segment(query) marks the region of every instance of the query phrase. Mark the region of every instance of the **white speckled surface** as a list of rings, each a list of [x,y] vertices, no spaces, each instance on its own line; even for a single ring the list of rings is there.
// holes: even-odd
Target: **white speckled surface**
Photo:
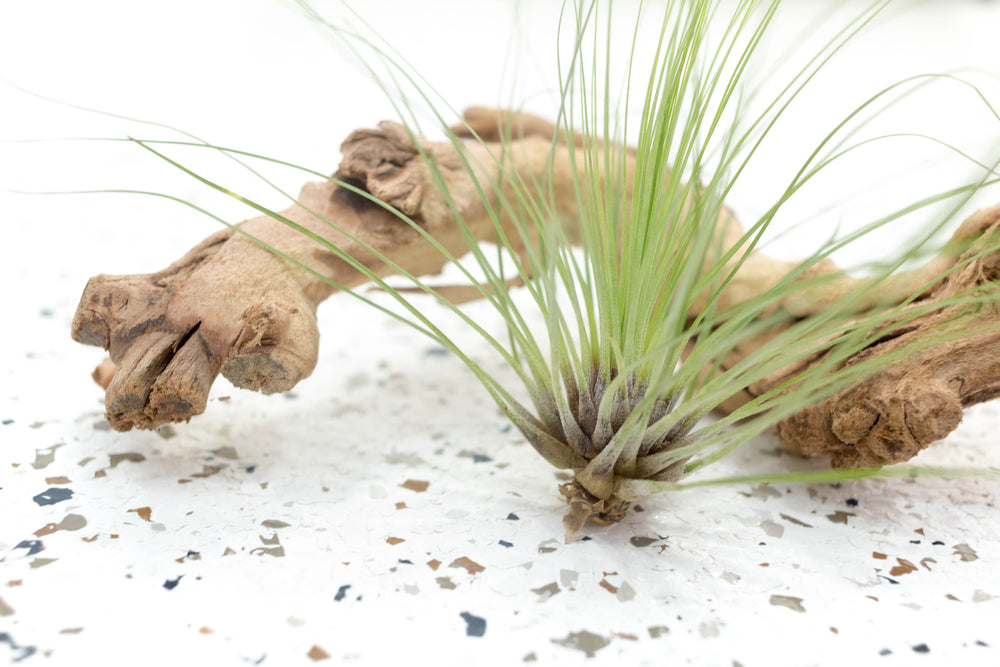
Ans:
[[[557,664],[826,665],[1000,665],[1000,517],[996,481],[930,479],[847,482],[837,485],[725,486],[651,498],[618,526],[588,528],[585,539],[564,545],[556,474],[513,431],[460,363],[415,334],[345,296],[334,297],[320,312],[323,341],[318,371],[286,397],[252,395],[218,382],[206,415],[160,432],[113,433],[103,424],[103,395],[88,375],[103,353],[71,343],[68,326],[84,283],[92,274],[142,272],[162,267],[215,228],[213,223],[162,200],[121,195],[29,197],[0,193],[5,236],[0,267],[5,309],[0,369],[0,659],[26,665],[243,664]],[[202,3],[184,0],[159,11],[123,1],[11,3],[0,8],[0,75],[52,97],[176,124],[218,142],[290,158],[331,172],[340,138],[389,114],[370,88],[351,93],[356,76],[286,5],[258,1]],[[505,33],[506,3],[432,3],[418,9],[379,2],[365,12],[417,59],[456,106],[498,100],[497,77],[470,78],[473,71],[501,72]],[[0,189],[163,188],[203,202],[203,192],[125,143],[0,144]],[[907,12],[886,33],[898,41],[864,42],[852,70],[859,90],[862,74],[963,64],[997,67],[997,3],[954,2]],[[149,130],[36,101],[0,84],[0,139],[123,135]],[[920,457],[927,464],[996,466],[997,404],[972,408],[958,432]],[[709,474],[818,467],[782,453],[774,440],[762,437]],[[997,122],[977,117],[950,125],[996,143]],[[441,53],[440,44],[487,46],[475,59]],[[461,33],[433,37],[449,15],[462,19]],[[479,322],[495,319],[481,303],[470,305]],[[214,206],[232,220],[246,216],[238,207]],[[546,45],[524,51],[530,70]],[[547,27],[529,23],[526,35],[552,34]],[[283,186],[295,190],[302,177],[284,174]]]

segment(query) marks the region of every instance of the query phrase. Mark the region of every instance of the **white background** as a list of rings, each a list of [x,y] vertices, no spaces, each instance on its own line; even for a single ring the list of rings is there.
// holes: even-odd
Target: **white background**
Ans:
[[[288,398],[251,395],[218,383],[206,415],[159,433],[112,434],[103,425],[101,391],[88,377],[103,353],[71,343],[67,332],[80,291],[91,274],[148,272],[166,266],[218,224],[165,199],[121,194],[30,196],[3,192],[0,279],[4,296],[0,453],[0,656],[30,664],[311,664],[326,654],[335,662],[442,664],[582,663],[589,647],[598,663],[742,665],[1000,663],[997,483],[932,479],[803,486],[725,487],[653,498],[618,526],[587,529],[589,540],[563,545],[555,474],[507,425],[458,360],[436,354],[431,343],[342,296],[321,307],[322,350],[319,369]],[[393,116],[392,108],[354,60],[288,3],[257,0],[154,3],[99,1],[0,4],[0,76],[41,96],[180,127],[214,143],[270,155],[329,173],[337,166],[339,141],[352,130]],[[747,220],[763,210],[818,139],[866,97],[906,75],[970,66],[987,72],[968,75],[1000,104],[996,2],[902,3],[816,81],[731,202]],[[507,2],[367,2],[359,11],[453,106],[518,103],[543,115],[555,108],[554,37],[558,5],[543,2],[516,10]],[[781,223],[806,222],[773,251],[794,255],[838,225],[857,225],[890,207],[970,176],[968,165],[916,143],[886,143],[801,194]],[[7,190],[143,189],[170,192],[238,221],[247,210],[216,197],[129,142],[67,141],[5,144],[0,144],[0,188]],[[171,137],[168,131],[46,102],[0,82],[0,139]],[[945,82],[884,121],[893,131],[930,131],[985,158],[997,156],[1000,123],[968,88]],[[972,409],[960,430],[920,458],[926,463],[995,466],[996,406]],[[821,15],[823,31],[863,8],[862,3],[789,3],[764,54],[774,56],[801,40],[818,46],[805,27]],[[712,473],[817,468],[780,453],[776,441],[761,438]],[[278,206],[275,192],[196,151],[177,152],[193,165],[223,174],[228,186]],[[899,226],[842,260],[878,259],[913,230]],[[31,499],[51,486],[73,489],[72,499],[43,507]],[[82,529],[33,534],[69,515],[85,518]],[[483,637],[469,636],[462,612],[487,621]],[[286,170],[273,177],[292,193],[306,177]],[[409,479],[430,482],[423,494],[399,486]],[[1000,201],[995,188],[967,207]],[[754,75],[772,84],[782,76],[763,68]],[[333,3],[319,6],[331,17],[344,15]],[[475,317],[488,324],[491,314],[473,304]]]

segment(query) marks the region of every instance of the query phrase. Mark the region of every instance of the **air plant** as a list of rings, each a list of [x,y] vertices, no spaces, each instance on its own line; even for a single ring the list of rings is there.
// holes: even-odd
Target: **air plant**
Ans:
[[[920,77],[878,91],[827,134],[762,215],[743,229],[725,203],[789,108],[822,67],[887,5],[878,1],[851,21],[767,103],[749,99],[747,80],[781,3],[774,1],[669,0],[638,9],[634,29],[656,21],[658,34],[653,62],[641,62],[635,47],[626,55],[623,81],[612,64],[611,23],[626,18],[598,0],[566,0],[559,41],[560,106],[550,127],[526,115],[480,112],[452,130],[447,127],[455,115],[388,45],[328,21],[302,0],[298,7],[359,56],[387,92],[403,123],[366,135],[416,157],[411,164],[381,164],[399,182],[405,170],[418,173],[430,190],[379,191],[375,171],[345,166],[329,182],[371,211],[391,215],[425,254],[433,253],[465,281],[463,291],[489,303],[507,324],[503,335],[487,330],[451,301],[454,294],[423,281],[406,257],[377,245],[307,201],[299,205],[330,226],[328,233],[233,193],[166,156],[163,142],[137,140],[140,146],[318,243],[364,281],[387,293],[399,306],[385,311],[430,337],[462,360],[542,458],[574,475],[560,490],[571,506],[564,520],[568,540],[590,519],[620,520],[632,503],[648,494],[682,488],[681,480],[732,452],[751,438],[917,354],[997,329],[993,321],[967,319],[996,301],[991,278],[927,302],[931,289],[1000,249],[996,235],[967,235],[946,264],[899,278],[899,268],[923,254],[925,245],[977,190],[997,182],[996,165],[968,159],[979,171],[969,182],[928,196],[844,236],[832,235],[803,260],[760,272],[762,238],[790,200],[820,174],[869,140],[853,140],[858,125],[885,105],[899,103],[907,91],[935,80]],[[851,279],[829,262],[832,253],[901,217],[941,203],[921,237],[865,278]],[[514,371],[521,387],[509,387],[469,356],[419,304],[426,294],[447,306],[459,322],[477,332]],[[243,228],[231,227],[331,285],[372,303],[366,292]],[[932,332],[874,355],[864,352],[885,341],[903,338],[922,318],[949,313]],[[426,142],[419,120],[428,108],[447,141]],[[831,480],[879,472],[871,467],[821,473]],[[242,161],[261,158],[195,141]],[[447,243],[438,232],[445,223],[454,232]],[[408,285],[386,281],[389,273],[401,275]],[[725,404],[727,416],[705,420]],[[426,212],[433,199],[436,219]]]

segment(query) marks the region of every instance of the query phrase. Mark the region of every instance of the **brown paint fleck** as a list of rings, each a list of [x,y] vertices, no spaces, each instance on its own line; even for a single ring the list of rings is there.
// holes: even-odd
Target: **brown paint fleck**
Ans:
[[[602,579],[598,586],[600,586],[609,592],[613,594],[617,594],[618,588],[614,586],[605,579]]]
[[[812,525],[797,519],[789,515],[781,513],[780,517],[788,522],[802,527],[810,528],[814,527]]]
[[[763,562],[758,564],[759,567],[769,567],[770,563],[768,562]]]
[[[893,567],[890,571],[890,576],[901,576],[917,570],[917,567],[911,562],[905,559],[896,557],[898,565]]]
[[[224,466],[220,465],[203,465],[203,469],[201,473],[197,473],[190,476],[196,478],[206,478],[218,474],[222,470]]]
[[[40,537],[51,534],[59,530],[73,531],[78,530],[87,525],[86,519],[80,515],[72,514],[68,514],[59,524],[49,523],[42,528],[34,532],[35,536]]]
[[[201,634],[211,634],[214,632],[212,629],[207,626],[203,626],[197,631]]]
[[[619,638],[631,641],[638,641],[638,636],[633,634],[626,633],[620,632],[615,632],[615,636],[619,637]]]
[[[440,567],[441,563],[442,562],[436,559],[432,559],[426,563],[433,571],[435,571]]]
[[[400,502],[396,502],[395,505],[396,509],[399,510],[406,509],[407,506],[404,500]]]
[[[953,595],[949,593],[945,597],[950,600],[955,601],[961,602],[961,600]]]
[[[107,476],[106,470],[104,469],[100,469],[95,472],[94,476],[95,480],[97,478],[102,478]]]
[[[100,534],[96,534],[88,538],[86,537],[82,538],[83,542],[91,543],[97,540]]]
[[[868,595],[866,595],[866,597],[874,601],[878,602],[879,600],[879,598],[874,596]]]
[[[932,571],[928,563],[938,563],[935,559],[931,557],[926,557],[920,560],[920,565],[924,567],[929,571]]]
[[[400,485],[400,486],[418,493],[424,492],[429,488],[429,481],[415,480],[409,479]]]
[[[8,581],[6,585],[11,588],[20,586],[23,584],[23,580],[18,579],[16,580],[12,580]]]
[[[399,544],[405,542],[405,538],[393,537],[391,536],[386,538],[387,543],[394,546]]]
[[[883,560],[887,559],[888,557],[886,554],[878,552],[872,552],[872,557],[876,559]]]
[[[830,514],[826,515],[826,518],[833,523],[839,523],[847,525],[849,518],[857,515],[855,513],[838,510]]]
[[[473,575],[485,571],[485,567],[464,556],[453,561],[449,566],[451,568],[456,568],[461,567],[466,569],[468,573]]]
[[[57,531],[57,524],[53,523],[49,523],[44,526],[33,533],[36,537],[42,537],[53,533]]]
[[[830,626],[829,631],[834,634],[838,634],[839,636],[839,629],[834,626]]]
[[[142,519],[146,521],[151,521],[151,508],[147,506],[147,507],[136,508],[127,510],[127,512],[132,513],[136,513]]]
[[[68,477],[64,476],[58,476],[56,477],[46,477],[45,480],[47,484],[53,485],[64,484],[68,484],[72,482]]]
[[[914,532],[921,535],[925,535],[924,529],[922,528],[917,528],[919,529],[915,529]]]
[[[329,654],[321,648],[315,645],[308,651],[307,656],[314,661],[318,661],[330,658]]]

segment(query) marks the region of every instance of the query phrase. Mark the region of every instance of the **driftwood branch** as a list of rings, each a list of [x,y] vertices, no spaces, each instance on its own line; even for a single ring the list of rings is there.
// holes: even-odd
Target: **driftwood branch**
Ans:
[[[341,257],[279,221],[264,216],[214,234],[162,272],[130,276],[96,276],[87,284],[73,324],[74,340],[106,348],[116,369],[106,385],[107,419],[115,429],[148,428],[188,419],[205,409],[209,387],[220,372],[238,387],[271,393],[286,391],[312,372],[317,360],[316,306],[336,288],[247,239],[248,234],[342,286],[356,287],[368,279]],[[878,465],[906,460],[956,427],[965,407],[1000,394],[1000,333],[982,333],[926,350],[781,423],[778,430],[786,445],[808,455],[830,457],[837,466]],[[493,154],[500,154],[500,146],[469,142],[461,156],[450,143],[415,142],[403,127],[384,122],[377,129],[352,132],[342,146],[343,160],[335,177],[400,210],[452,253],[462,255],[467,243],[421,152],[431,156],[474,239],[485,241],[494,239],[494,225],[467,170],[473,164],[480,184],[500,183]],[[365,248],[370,247],[415,276],[439,272],[445,258],[412,227],[375,202],[331,182],[305,185],[297,204],[280,214],[322,237],[381,277],[396,270]],[[493,110],[472,109],[457,132],[495,143],[504,127],[517,139],[504,148],[505,167],[551,191],[571,231],[576,199],[569,150],[557,151],[551,164],[551,140],[557,128],[531,116],[506,116]],[[870,305],[900,303],[948,268],[965,261],[1000,233],[999,206],[972,215],[956,234],[967,255],[946,251],[923,268],[895,276],[872,295]],[[919,317],[904,329],[868,348],[847,363],[892,352],[916,338],[941,334],[958,326],[970,331],[997,318],[996,307],[946,307]],[[826,276],[814,291],[798,292],[775,305],[798,317],[817,312],[844,294],[857,290],[861,284],[826,260],[810,269],[808,277]],[[781,281],[795,265],[754,253],[722,294],[720,308],[754,297]],[[930,303],[974,286],[983,286],[997,276],[1000,254],[991,252],[968,263],[926,291],[919,303]],[[819,361],[809,358],[741,391],[723,406],[728,411]],[[742,228],[726,211],[717,222],[719,233],[731,246],[742,236]],[[779,331],[736,347],[722,364],[728,368]],[[512,227],[508,239],[521,238]],[[486,191],[496,201],[503,193]]]

